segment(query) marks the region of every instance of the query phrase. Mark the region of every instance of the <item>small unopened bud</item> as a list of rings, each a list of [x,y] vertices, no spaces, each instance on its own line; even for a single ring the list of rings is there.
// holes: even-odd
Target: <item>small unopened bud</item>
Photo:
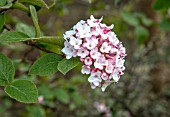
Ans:
[[[39,104],[43,103],[44,98],[42,97],[44,96],[39,96],[38,98],[38,102]]]

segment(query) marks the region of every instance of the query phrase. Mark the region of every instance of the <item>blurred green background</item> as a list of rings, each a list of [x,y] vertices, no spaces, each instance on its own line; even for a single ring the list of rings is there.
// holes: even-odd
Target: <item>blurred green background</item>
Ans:
[[[12,59],[16,69],[16,73],[15,78],[24,78],[29,79],[36,83],[39,91],[39,95],[43,97],[43,102],[35,104],[22,104],[8,97],[1,86],[0,89],[0,117],[170,117],[170,67],[170,0],[56,0],[56,4],[52,8],[48,10],[44,8],[38,11],[39,22],[43,35],[60,36],[66,31],[72,28],[78,21],[88,19],[92,13],[97,18],[104,17],[102,22],[108,25],[114,24],[114,28],[113,30],[126,48],[127,52],[125,66],[126,68],[125,73],[121,78],[117,84],[111,84],[104,93],[99,89],[92,90],[87,80],[87,76],[81,74],[80,70],[82,65],[80,65],[68,73],[65,76],[58,72],[53,75],[48,77],[28,76],[27,73],[32,63],[43,53],[33,47],[27,46],[21,43],[9,44],[4,43],[0,44],[0,51]],[[27,31],[27,35],[32,35],[34,31],[33,24],[28,15],[21,11],[17,10],[9,10],[6,14],[6,26],[12,30]],[[55,47],[43,46],[54,51],[55,51]],[[53,0],[45,0],[46,4],[51,4]]]

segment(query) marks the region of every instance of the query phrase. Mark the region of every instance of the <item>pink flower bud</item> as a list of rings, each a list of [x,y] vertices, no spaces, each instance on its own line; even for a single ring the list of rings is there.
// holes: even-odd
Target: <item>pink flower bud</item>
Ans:
[[[42,103],[44,99],[43,96],[39,96],[38,99],[38,103],[41,104]]]

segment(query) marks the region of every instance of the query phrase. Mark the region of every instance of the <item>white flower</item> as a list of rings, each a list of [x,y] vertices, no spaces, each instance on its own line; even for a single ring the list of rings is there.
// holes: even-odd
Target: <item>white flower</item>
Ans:
[[[107,65],[106,57],[105,59],[104,55],[102,55],[97,59],[96,60],[94,63],[95,68],[97,68],[101,70],[104,68],[102,67]]]
[[[116,67],[123,67],[124,65],[125,60],[123,59],[124,60],[120,59],[117,61]]]
[[[99,71],[91,73],[90,77],[88,79],[89,82],[92,83],[94,84],[92,85],[99,86],[101,81],[102,81],[101,76],[100,78],[101,73],[102,72]]]
[[[90,27],[94,27],[99,25],[99,24],[102,20],[103,18],[101,16],[101,19],[95,19],[93,15],[92,16],[91,14],[90,19],[87,20],[87,24],[88,23]]]
[[[88,54],[89,56],[89,51],[88,50],[84,48],[80,48],[77,53],[77,55],[81,57],[81,58],[85,58]]]
[[[86,57],[84,61],[85,65],[89,65],[88,66],[92,65],[92,58],[88,57]]]
[[[101,30],[100,33],[102,40],[104,40],[108,39],[109,36],[108,35],[109,30]]]
[[[108,73],[112,73],[114,68],[112,64],[108,64],[106,67],[106,72]]]
[[[124,58],[124,57],[126,54],[125,55],[126,51],[125,47],[121,47],[119,51],[120,51],[120,55]]]
[[[91,50],[90,53],[91,57],[94,59],[96,59],[100,57],[102,55],[100,54],[102,53],[98,52],[98,48],[95,48]]]
[[[101,47],[100,50],[100,51],[104,53],[105,51],[105,53],[109,53],[110,49],[111,51],[111,46],[109,46],[107,42],[104,42]]]
[[[81,71],[82,74],[90,74],[90,67],[89,66],[83,65]]]
[[[77,52],[76,51],[73,47],[74,46],[72,46],[67,42],[63,43],[65,44],[65,46],[61,51],[66,55],[66,59],[70,59],[72,57],[76,57],[77,56]]]
[[[70,39],[69,43],[73,46],[74,46],[75,49],[79,49],[81,44],[82,44],[82,40],[78,39],[76,39],[76,38],[72,36]]]
[[[92,28],[91,29],[91,35],[98,36],[99,35],[101,30],[99,26],[97,26]]]
[[[107,24],[100,23],[100,26],[103,28],[109,29],[113,29],[114,27],[114,25],[113,24],[109,26],[105,25]]]
[[[97,46],[98,42],[98,40],[96,38],[92,37],[90,38],[86,38],[85,40],[87,41],[82,45],[85,47],[90,50],[91,50]]]
[[[113,32],[109,32],[108,34],[108,38],[111,43],[116,46],[119,42],[118,38],[117,38],[115,33]]]
[[[101,76],[102,79],[104,80],[108,80],[108,74],[107,74],[103,72]]]
[[[97,87],[92,83],[94,82],[90,83],[92,89],[95,89]]]
[[[79,32],[75,35],[78,36],[80,38],[90,37],[91,36],[90,29],[91,29],[90,26],[86,25],[88,24],[83,24],[83,25],[79,23],[78,25],[77,23],[77,27],[76,27],[78,31]]]
[[[68,41],[69,38],[75,34],[75,31],[73,30],[69,30],[71,31],[66,31],[65,34],[63,34],[64,39]]]
[[[73,26],[73,30],[76,30],[82,27],[85,23],[85,21],[81,20],[77,23],[77,24]]]
[[[107,86],[111,84],[111,82],[109,80],[105,82],[102,84],[101,90],[104,92],[107,87]]]
[[[110,53],[114,53],[116,56],[118,52],[119,52],[117,48],[112,48],[110,51]]]
[[[117,70],[116,70],[109,76],[110,80],[112,78],[115,82],[119,82],[118,81],[120,78],[120,76]]]

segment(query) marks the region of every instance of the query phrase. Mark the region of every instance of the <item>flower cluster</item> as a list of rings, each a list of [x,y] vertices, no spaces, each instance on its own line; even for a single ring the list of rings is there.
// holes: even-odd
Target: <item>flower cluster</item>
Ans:
[[[65,32],[64,36],[63,34],[65,40],[66,40],[64,43],[65,47],[61,51],[66,55],[66,59],[69,59],[73,57],[80,57],[80,61],[84,63],[81,70],[82,74],[90,74],[90,75],[88,79],[91,85],[92,90],[93,89],[100,86],[103,92],[109,84],[112,82],[118,82],[120,75],[123,75],[123,70],[125,70],[124,63],[125,62],[124,57],[126,56],[125,49],[120,41],[119,41],[114,32],[110,31],[112,30],[114,26],[113,25],[109,26],[105,24],[101,23],[102,19],[96,19],[91,15],[90,19],[86,21],[81,20],[70,30]]]

